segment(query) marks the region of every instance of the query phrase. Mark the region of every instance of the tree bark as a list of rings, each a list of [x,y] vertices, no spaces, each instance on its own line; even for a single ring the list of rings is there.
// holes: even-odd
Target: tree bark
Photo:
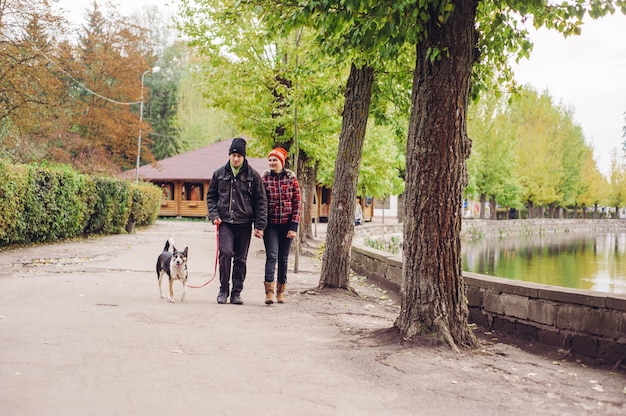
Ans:
[[[493,220],[497,220],[497,203],[495,199],[491,198],[490,201],[489,205],[490,207],[490,219]]]
[[[307,244],[307,239],[313,237],[312,230],[312,209],[314,198],[316,179],[316,168],[307,164],[305,164],[303,159],[299,159],[298,178],[299,184],[301,189],[302,207],[301,221],[299,231],[300,242],[303,244]]]
[[[356,199],[358,175],[366,129],[374,79],[374,69],[366,65],[359,68],[352,64],[346,88],[341,131],[335,168],[330,211],[327,229],[326,246],[323,257],[319,288],[336,288],[349,289],[350,255],[354,230],[354,214]]]
[[[476,59],[477,35],[474,28],[477,0],[460,0],[455,2],[455,8],[448,20],[442,25],[435,18],[427,25],[428,37],[417,45],[417,59],[412,92],[412,107],[407,142],[406,191],[406,215],[403,246],[404,260],[401,294],[401,310],[395,324],[404,337],[438,333],[454,348],[476,346],[476,340],[468,324],[468,312],[465,289],[461,268],[461,245],[460,241],[462,193],[467,183],[467,168],[466,161],[470,154],[471,143],[467,135],[467,110],[472,66]],[[431,61],[427,52],[437,47],[441,52],[441,58]],[[430,16],[437,16],[438,12],[433,10]]]
[[[484,193],[480,195],[480,214],[479,219],[483,220],[486,219],[485,210],[486,212],[486,196]]]

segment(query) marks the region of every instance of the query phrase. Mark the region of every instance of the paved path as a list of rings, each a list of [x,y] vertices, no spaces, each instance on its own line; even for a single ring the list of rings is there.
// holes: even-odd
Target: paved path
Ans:
[[[392,326],[398,308],[368,284],[356,283],[373,296],[358,300],[341,293],[320,294],[313,290],[319,279],[318,265],[311,257],[300,256],[300,274],[290,274],[287,304],[264,305],[262,240],[253,239],[242,306],[215,303],[218,286],[215,281],[202,289],[189,289],[186,302],[171,304],[160,298],[154,269],[156,258],[169,236],[181,247],[189,246],[190,284],[199,285],[212,277],[215,249],[214,226],[203,222],[158,221],[156,225],[129,235],[117,235],[0,252],[0,266],[5,271],[0,281],[0,415],[245,415],[431,415],[624,414],[623,376],[570,364],[556,365],[503,344],[491,345],[472,355],[456,355],[444,346],[404,346],[374,334]]]

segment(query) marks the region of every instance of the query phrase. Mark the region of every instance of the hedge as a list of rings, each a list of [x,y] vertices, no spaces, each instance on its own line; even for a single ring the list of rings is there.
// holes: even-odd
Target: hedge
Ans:
[[[161,192],[158,187],[145,182],[137,183],[119,178],[85,175],[77,172],[68,167],[45,167],[29,165],[15,165],[0,161],[0,246],[50,242],[78,236],[122,233],[130,218],[139,226],[153,224],[158,215]]]

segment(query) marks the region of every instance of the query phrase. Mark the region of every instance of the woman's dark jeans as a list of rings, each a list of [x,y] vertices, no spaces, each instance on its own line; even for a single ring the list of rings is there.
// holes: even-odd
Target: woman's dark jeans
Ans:
[[[266,251],[265,278],[265,282],[273,282],[277,262],[278,264],[278,283],[285,284],[287,280],[288,258],[292,239],[286,237],[289,230],[289,224],[282,225],[268,224],[263,236]]]

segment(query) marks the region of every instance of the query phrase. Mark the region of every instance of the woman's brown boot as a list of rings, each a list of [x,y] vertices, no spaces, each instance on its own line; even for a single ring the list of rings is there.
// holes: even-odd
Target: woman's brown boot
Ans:
[[[265,300],[265,304],[273,304],[274,302],[274,282],[264,282],[265,288],[265,293],[266,295]]]
[[[285,284],[277,283],[277,303],[285,303],[285,297],[284,293],[286,289],[286,282]]]

